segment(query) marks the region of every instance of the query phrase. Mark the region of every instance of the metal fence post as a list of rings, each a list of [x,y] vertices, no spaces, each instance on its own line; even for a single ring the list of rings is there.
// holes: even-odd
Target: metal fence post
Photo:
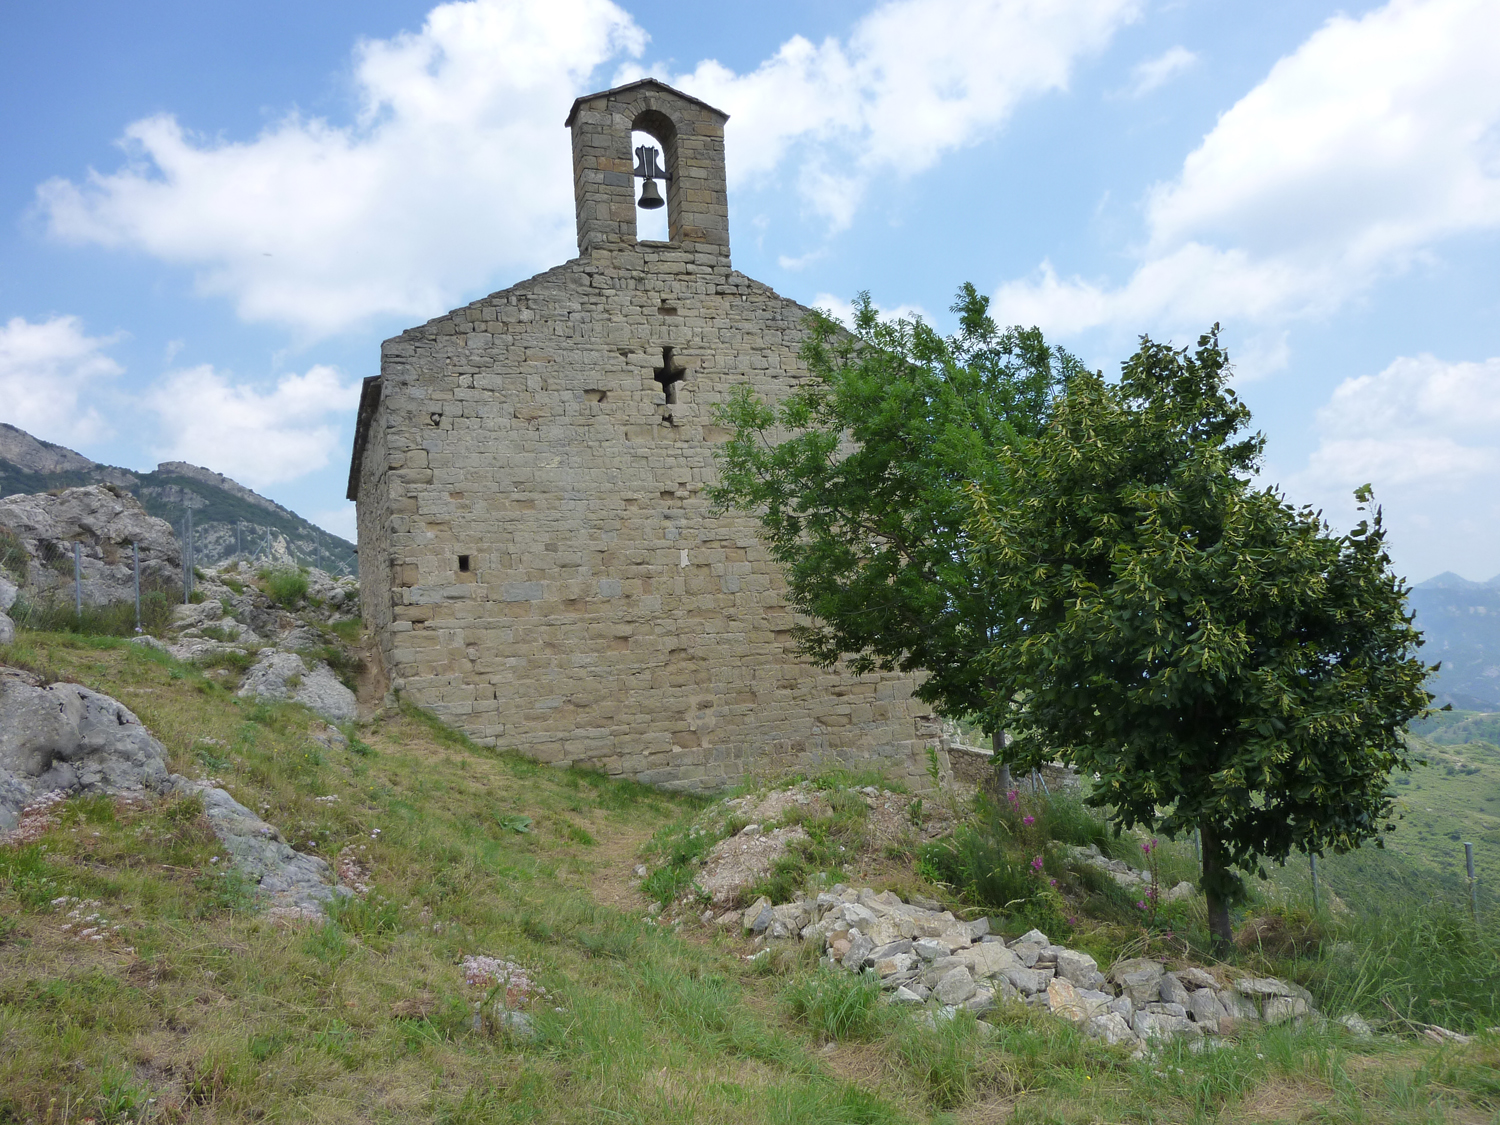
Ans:
[[[74,547],[75,607],[76,614],[81,621],[82,606],[81,595],[81,544],[75,540]]]
[[[1471,912],[1473,919],[1477,922],[1478,907],[1477,884],[1474,865],[1473,845],[1471,841],[1464,844],[1467,874],[1471,896]]]
[[[132,543],[133,559],[134,596],[135,606],[136,631],[141,632],[140,568],[139,551],[138,543]]]

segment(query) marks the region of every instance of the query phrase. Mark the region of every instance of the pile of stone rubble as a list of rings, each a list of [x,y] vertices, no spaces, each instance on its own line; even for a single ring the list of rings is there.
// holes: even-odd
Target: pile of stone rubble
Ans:
[[[1315,1014],[1310,993],[1293,983],[1195,967],[1168,971],[1160,961],[1139,958],[1121,961],[1103,971],[1091,955],[1060,946],[1035,929],[1010,942],[990,932],[988,920],[963,921],[931,900],[905,902],[893,893],[838,886],[813,898],[775,906],[763,896],[742,914],[745,931],[770,939],[785,938],[817,943],[830,962],[850,971],[873,971],[896,1003],[938,1005],[950,1014],[963,1007],[980,1015],[1005,1002],[1019,1002],[1050,1011],[1106,1042],[1140,1046],[1172,1036],[1207,1037],[1233,1034],[1247,1022],[1278,1023]]]

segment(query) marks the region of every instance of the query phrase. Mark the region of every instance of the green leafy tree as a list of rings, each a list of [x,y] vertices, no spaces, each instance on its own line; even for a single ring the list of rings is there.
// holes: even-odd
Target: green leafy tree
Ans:
[[[928,673],[917,694],[947,715],[977,714],[997,745],[999,728],[990,712],[997,682],[975,662],[1002,630],[988,546],[975,542],[964,525],[972,510],[966,486],[993,473],[1001,450],[1042,432],[1057,390],[1082,365],[1059,349],[1050,349],[1037,330],[999,330],[987,313],[987,300],[966,283],[954,304],[961,330],[947,339],[920,321],[882,321],[865,293],[857,300],[852,333],[821,313],[812,314],[802,355],[812,376],[775,409],[742,387],[718,411],[718,419],[735,430],[718,455],[720,482],[709,494],[721,509],[737,508],[759,515],[767,548],[784,570],[790,604],[811,620],[796,632],[802,653],[822,667],[847,656],[851,671],[896,670]]]
[[[1116,824],[1174,836],[1199,829],[1211,932],[1221,944],[1230,938],[1229,907],[1244,896],[1243,872],[1264,874],[1263,860],[1283,862],[1291,852],[1346,852],[1390,829],[1392,771],[1411,767],[1402,731],[1430,702],[1403,583],[1391,573],[1379,508],[1347,535],[1333,535],[1317,514],[1251,482],[1265,439],[1245,432],[1250,413],[1227,386],[1228,364],[1214,328],[1191,354],[1144,339],[1115,386],[1094,373],[1074,373],[1044,433],[1000,450],[998,471],[973,486],[975,536],[988,546],[998,623],[980,667],[1011,706],[1018,762],[1061,753],[1086,775],[1098,775],[1091,803],[1112,808]],[[1365,512],[1372,498],[1368,485],[1355,493]]]

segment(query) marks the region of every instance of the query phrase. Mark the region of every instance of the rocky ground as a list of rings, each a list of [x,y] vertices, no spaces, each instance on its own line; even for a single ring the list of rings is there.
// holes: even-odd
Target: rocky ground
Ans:
[[[278,830],[238,802],[212,779],[192,779],[167,771],[165,748],[131,711],[113,698],[70,682],[43,684],[36,674],[0,665],[0,842],[22,843],[41,834],[51,823],[54,805],[75,795],[104,795],[127,801],[176,796],[199,800],[212,830],[223,844],[229,861],[260,889],[274,917],[322,917],[322,903],[350,889],[338,886],[330,865],[319,857],[294,850]],[[330,731],[329,736],[345,739],[338,731]]]
[[[1294,983],[1217,968],[1188,965],[1169,971],[1160,959],[1125,958],[1102,970],[1091,955],[1058,945],[1035,928],[1011,942],[991,932],[988,917],[965,921],[933,901],[905,902],[893,893],[838,886],[826,892],[775,906],[764,896],[747,908],[739,921],[747,933],[810,943],[825,953],[824,961],[852,972],[872,971],[895,1003],[926,1006],[934,1018],[950,1018],[961,1008],[982,1015],[1009,1001],[1041,1008],[1080,1027],[1089,1036],[1141,1050],[1152,1041],[1183,1035],[1211,1045],[1237,1032],[1246,1021],[1280,1022],[1317,1016],[1310,993]]]
[[[244,662],[251,662],[238,687],[240,696],[299,702],[331,722],[349,722],[357,716],[355,690],[329,663],[330,656],[341,665],[347,678],[360,661],[357,652],[331,626],[358,621],[358,582],[352,577],[337,578],[317,569],[287,570],[286,574],[300,574],[307,583],[306,593],[287,606],[276,601],[257,584],[260,571],[240,562],[205,574],[196,581],[195,590],[202,600],[174,608],[171,626],[164,638],[141,636],[138,643],[157,647],[182,660],[218,665],[221,676],[233,675]]]
[[[337,893],[352,893],[325,859],[294,850],[278,830],[238,802],[213,779],[193,779],[167,772],[165,748],[129,709],[115,699],[70,682],[46,683],[34,672],[0,665],[0,835],[26,837],[46,829],[51,806],[75,794],[101,794],[123,799],[185,797],[201,801],[207,819],[233,866],[258,887],[274,917],[322,917],[322,905]],[[201,666],[242,697],[301,703],[331,723],[348,723],[356,718],[356,695],[329,660],[348,677],[359,667],[358,653],[331,627],[357,621],[358,587],[353,578],[336,578],[316,569],[283,572],[297,578],[278,602],[276,584],[241,562],[197,577],[195,601],[177,606],[163,637],[141,634],[132,642]],[[38,508],[28,529],[62,533],[52,523],[77,508],[97,515],[111,509],[115,523],[129,526],[124,534],[142,531],[135,524],[150,520],[127,495],[123,500],[100,487],[69,490],[67,511]],[[106,566],[96,573],[93,591],[115,592],[120,576]],[[14,583],[0,579],[0,608],[9,608],[19,593]],[[327,746],[347,746],[347,735],[326,725],[320,737]],[[0,643],[10,643],[15,633],[9,619],[0,614]]]

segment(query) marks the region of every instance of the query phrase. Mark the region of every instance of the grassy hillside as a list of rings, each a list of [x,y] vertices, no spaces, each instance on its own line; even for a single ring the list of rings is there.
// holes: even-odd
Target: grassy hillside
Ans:
[[[371,890],[320,923],[280,924],[259,913],[191,801],[131,805],[88,797],[67,802],[46,834],[22,847],[0,845],[0,1122],[128,1121],[809,1123],[984,1122],[1486,1122],[1500,1113],[1500,1035],[1446,1047],[1401,1037],[1359,1042],[1335,1026],[1277,1027],[1201,1055],[1173,1042],[1159,1056],[1135,1061],[1049,1017],[1012,1007],[984,1026],[967,1017],[927,1028],[878,1000],[855,977],[825,973],[795,950],[748,961],[749,943],[699,924],[658,925],[631,874],[652,837],[698,814],[703,803],[483,749],[412,710],[351,729],[347,748],[329,749],[316,739],[323,725],[298,707],[241,701],[223,688],[221,676],[112,639],[25,633],[0,659],[75,678],[126,702],[168,747],[175,771],[216,777],[302,848],[357,861]],[[546,990],[527,1010],[531,1030],[491,1019],[493,994],[466,985],[460,960],[471,953],[514,961]],[[1121,926],[1096,933],[1154,951],[1173,937]],[[105,935],[95,942],[77,936],[85,920]],[[1246,963],[1295,969],[1251,951]]]

